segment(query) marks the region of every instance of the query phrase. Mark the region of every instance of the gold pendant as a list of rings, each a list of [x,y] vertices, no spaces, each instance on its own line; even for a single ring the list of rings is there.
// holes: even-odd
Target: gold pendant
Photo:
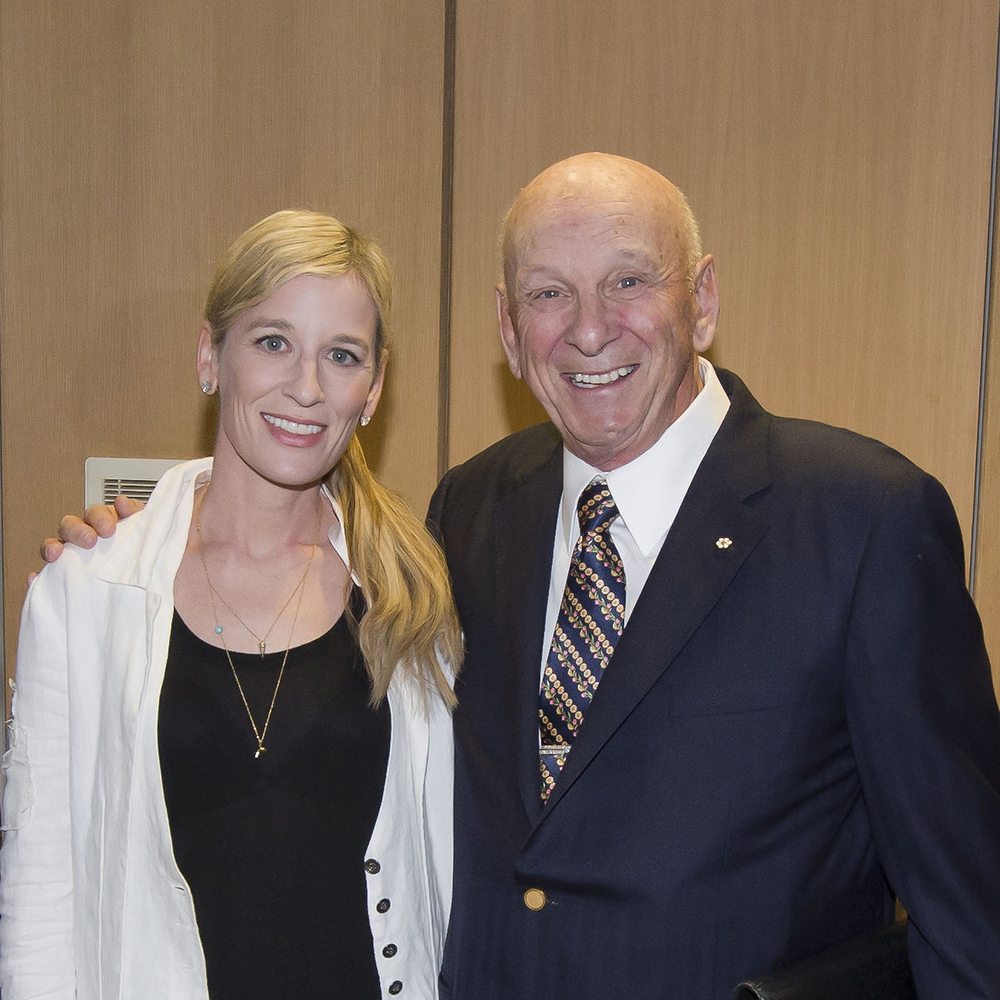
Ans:
[[[265,654],[266,649],[265,648],[265,640],[259,640],[259,647],[260,655],[263,657]]]
[[[256,752],[255,751],[254,757],[255,759],[259,758],[262,753],[266,752],[266,748],[261,744]]]

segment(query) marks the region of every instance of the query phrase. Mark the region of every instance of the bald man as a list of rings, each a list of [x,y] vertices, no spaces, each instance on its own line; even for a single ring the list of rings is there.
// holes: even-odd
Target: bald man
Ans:
[[[503,237],[504,283],[496,292],[501,339],[514,376],[525,380],[552,422],[509,437],[445,476],[430,512],[444,542],[466,638],[467,660],[458,686],[455,893],[442,979],[444,1000],[672,997],[687,1000],[725,1000],[740,980],[778,968],[891,921],[896,893],[910,912],[909,950],[921,998],[1000,997],[1000,724],[979,620],[964,585],[963,541],[943,488],[896,452],[846,431],[766,414],[739,379],[699,357],[713,342],[719,306],[713,260],[701,252],[696,223],[680,192],[653,169],[618,157],[590,153],[555,164],[524,188],[508,215]],[[596,479],[602,503],[615,500],[586,575],[599,580],[596,612],[574,578],[580,553],[577,503]]]
[[[551,166],[520,193],[503,229],[504,283],[496,292],[500,333],[509,364],[547,410],[551,423],[511,436],[445,476],[429,511],[445,545],[468,652],[457,690],[454,899],[441,983],[441,1000],[612,1000],[641,997],[728,1000],[735,985],[890,922],[897,894],[910,913],[909,950],[921,1000],[1000,999],[1000,722],[979,620],[966,589],[961,534],[944,488],[895,451],[846,431],[766,414],[739,379],[699,356],[713,343],[719,306],[713,259],[702,255],[697,226],[681,193],[655,170],[624,158],[588,153]],[[77,521],[74,539],[93,540]]]

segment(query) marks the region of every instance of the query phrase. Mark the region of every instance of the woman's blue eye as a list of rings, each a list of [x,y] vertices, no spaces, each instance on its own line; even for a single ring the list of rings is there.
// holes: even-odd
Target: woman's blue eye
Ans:
[[[343,349],[336,349],[331,352],[331,358],[339,364],[352,364],[357,362],[357,359],[355,355],[348,351]]]
[[[267,351],[272,352],[280,351],[284,345],[284,341],[282,337],[278,336],[267,336],[262,338],[259,342]]]

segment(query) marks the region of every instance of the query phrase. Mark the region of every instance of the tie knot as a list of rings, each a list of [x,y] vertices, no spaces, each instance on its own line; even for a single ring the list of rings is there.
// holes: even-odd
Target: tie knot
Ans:
[[[577,511],[582,536],[597,531],[604,530],[620,515],[613,497],[604,479],[597,479],[589,484],[580,495]]]

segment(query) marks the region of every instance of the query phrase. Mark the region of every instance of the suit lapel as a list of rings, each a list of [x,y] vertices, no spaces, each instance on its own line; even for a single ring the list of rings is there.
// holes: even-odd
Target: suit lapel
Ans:
[[[555,527],[562,482],[562,447],[557,447],[539,469],[498,502],[495,511],[499,603],[497,635],[509,646],[498,658],[510,668],[503,676],[509,681],[498,695],[508,715],[508,730],[516,733],[513,748],[517,781],[527,814],[534,824],[541,812],[540,779],[538,760],[538,696],[543,638]]]
[[[763,519],[744,501],[769,485],[766,454],[768,417],[738,379],[721,372],[733,405],[694,479],[607,668],[581,730],[541,818],[548,815],[612,735],[664,673],[722,596],[741,566],[767,530]]]

